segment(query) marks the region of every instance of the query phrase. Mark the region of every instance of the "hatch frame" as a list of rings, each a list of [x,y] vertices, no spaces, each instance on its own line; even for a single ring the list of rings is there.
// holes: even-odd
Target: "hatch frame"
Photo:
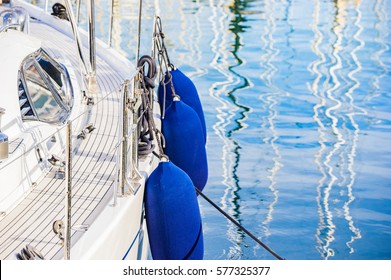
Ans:
[[[57,61],[47,53],[44,49],[40,48],[40,49],[26,57],[22,62],[19,68],[18,75],[18,83],[17,83],[19,99],[23,98],[27,98],[27,103],[20,105],[21,115],[23,121],[38,121],[53,124],[64,124],[70,116],[74,101],[74,95],[71,78],[65,66]],[[38,108],[29,84],[32,83],[39,88],[46,91],[46,97],[51,98],[50,103],[54,101],[54,105],[59,107],[55,115],[49,116],[50,115],[39,111],[42,107]],[[30,68],[34,68],[36,70],[35,77],[28,73]],[[21,110],[28,107],[30,107],[31,112],[29,111],[23,114]],[[48,64],[46,70],[41,61],[43,61]],[[60,75],[55,78],[54,74]]]

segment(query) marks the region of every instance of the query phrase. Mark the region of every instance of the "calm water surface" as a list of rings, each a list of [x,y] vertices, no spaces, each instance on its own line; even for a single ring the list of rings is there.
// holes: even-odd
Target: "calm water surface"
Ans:
[[[144,0],[141,53],[149,55],[151,47],[152,20],[155,13],[161,15],[172,62],[192,78],[198,89],[205,111],[208,133],[207,147],[210,173],[205,193],[279,254],[288,259],[391,259],[391,80],[390,23],[391,0],[258,0],[254,1],[202,0]],[[204,201],[200,200],[204,227],[205,259],[274,259],[267,252],[229,222]],[[115,16],[112,46],[133,60],[137,25],[137,0],[115,0]],[[107,42],[109,21],[109,1],[97,1],[97,31],[101,39]],[[34,1],[43,6],[45,1]]]

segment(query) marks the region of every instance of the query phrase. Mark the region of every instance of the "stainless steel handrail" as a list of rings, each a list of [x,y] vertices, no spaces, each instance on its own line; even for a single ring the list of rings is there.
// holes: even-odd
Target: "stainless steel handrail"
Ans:
[[[68,122],[66,126],[66,153],[65,174],[66,178],[65,183],[66,181],[65,194],[65,222],[64,245],[64,260],[70,260],[71,236],[71,219],[72,213],[71,208],[72,202],[71,197],[72,199],[72,123]]]
[[[72,30],[77,48],[81,65],[85,75],[86,75],[91,72],[87,65],[86,61],[84,57],[84,54],[82,50],[82,45],[77,25],[73,12],[72,7],[72,3],[71,5],[70,0],[64,0],[66,7],[66,8],[71,25]]]

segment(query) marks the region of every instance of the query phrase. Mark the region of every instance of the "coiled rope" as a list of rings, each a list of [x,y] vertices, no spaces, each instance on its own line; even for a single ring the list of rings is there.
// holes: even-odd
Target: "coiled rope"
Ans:
[[[157,75],[157,71],[156,64],[153,58],[147,55],[145,55],[140,58],[138,62],[138,66],[140,70],[140,76],[139,82],[141,93],[141,98],[142,102],[140,108],[140,137],[139,141],[138,150],[139,155],[147,155],[153,152],[155,147],[153,143],[154,137],[154,133],[157,139],[157,143],[159,150],[160,154],[159,158],[163,157],[163,149],[165,141],[164,137],[160,130],[158,130],[153,119],[153,99],[155,84],[155,79]]]

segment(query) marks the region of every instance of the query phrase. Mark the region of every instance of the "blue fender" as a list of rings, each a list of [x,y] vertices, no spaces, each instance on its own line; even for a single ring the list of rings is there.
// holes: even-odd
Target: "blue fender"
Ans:
[[[195,190],[191,180],[186,173],[171,162],[160,162],[158,166],[149,177],[146,183],[145,192],[145,202],[146,220],[152,256],[156,260],[180,260],[187,259],[196,260],[203,259],[204,247],[203,242],[202,225],[198,202]]]
[[[166,145],[164,149],[165,153],[173,163],[188,174],[196,188],[202,191],[206,184],[208,177],[208,167],[206,150],[204,142],[204,137],[200,121],[195,111],[190,107],[181,101],[173,101],[166,110],[166,115],[162,122],[162,131],[165,138]]]
[[[181,100],[182,101],[189,106],[194,109],[198,116],[201,124],[204,135],[205,145],[207,135],[205,119],[203,110],[199,96],[196,88],[193,82],[182,72],[178,69],[169,71],[172,77],[172,81],[174,88],[176,94],[180,96]],[[168,76],[166,75],[164,80],[166,91],[166,103],[164,107],[162,105],[164,98],[164,92],[162,82],[159,86],[158,93],[159,103],[161,104],[161,108],[168,108],[173,101],[171,85],[168,82]]]

